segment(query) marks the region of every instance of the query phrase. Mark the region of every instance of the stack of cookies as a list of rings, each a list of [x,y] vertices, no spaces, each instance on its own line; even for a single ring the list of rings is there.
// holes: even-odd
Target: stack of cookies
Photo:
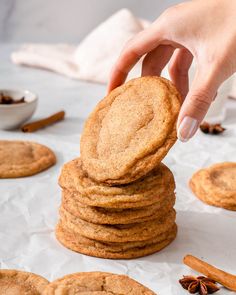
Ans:
[[[65,246],[75,251],[89,255],[107,258],[131,258],[146,255],[157,251],[164,247],[172,241],[176,235],[175,214],[173,207],[175,200],[175,196],[174,192],[175,186],[172,174],[168,168],[163,164],[160,165],[144,178],[127,185],[121,186],[107,186],[95,182],[88,177],[82,168],[82,164],[80,159],[76,159],[64,165],[59,182],[63,189],[62,198],[62,202],[60,210],[60,221],[57,228],[57,238]]]
[[[176,235],[175,212],[173,208],[175,201],[175,182],[171,172],[161,161],[176,140],[175,122],[178,114],[180,97],[174,86],[166,79],[155,77],[142,77],[131,81],[115,89],[99,103],[86,122],[81,141],[81,157],[74,160],[64,165],[60,176],[59,183],[63,190],[60,211],[60,220],[57,226],[56,233],[57,239],[68,248],[81,253],[104,258],[125,259],[143,256],[159,251],[173,241]]]

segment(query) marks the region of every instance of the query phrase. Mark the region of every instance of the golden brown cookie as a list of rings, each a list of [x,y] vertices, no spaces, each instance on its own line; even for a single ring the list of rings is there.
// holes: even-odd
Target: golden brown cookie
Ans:
[[[156,295],[151,290],[125,275],[119,275],[110,273],[98,272],[84,272],[82,273],[76,273],[68,275],[56,280],[48,285],[43,295],[77,295],[81,294],[86,295],[97,295],[101,294],[114,295],[119,295],[123,294],[130,295]]]
[[[100,224],[123,224],[138,223],[146,221],[160,218],[166,215],[171,209],[175,203],[175,194],[167,195],[164,200],[153,204],[148,206],[138,208],[128,209],[105,208],[85,205],[76,200],[71,194],[63,193],[62,200],[62,207],[67,211],[75,216],[80,218],[86,221],[95,223]]]
[[[222,163],[215,164],[207,168],[202,169],[198,171],[194,174],[190,180],[190,187],[196,196],[204,202],[208,204],[227,209],[236,211],[236,163],[232,162],[224,162]]]
[[[123,85],[115,89],[100,102],[87,120],[81,138],[81,158],[83,163],[83,167],[90,177],[97,181],[112,184],[120,184],[129,183],[144,176],[160,163],[169,150],[176,141],[176,130],[175,126],[180,107],[180,95],[173,84],[165,78],[147,76],[131,80]]]
[[[46,279],[38,275],[31,273],[22,271],[14,270],[7,270],[3,269],[1,270],[0,271],[0,294],[3,295],[42,295],[45,288],[49,283]]]
[[[59,222],[56,228],[56,236],[59,242],[64,246],[76,252],[91,256],[110,259],[129,259],[133,258],[142,257],[159,251],[171,243],[175,239],[177,232],[177,227],[175,223],[169,230],[164,233],[160,234],[153,238],[145,241],[140,241],[117,243],[110,243],[93,240],[80,235],[72,231]]]
[[[56,158],[53,152],[47,147],[43,145],[34,142],[26,141],[16,141],[0,140],[0,178],[13,178],[29,176],[36,174],[50,167],[56,163]]]
[[[75,232],[74,232],[64,224],[60,221],[58,227],[66,233],[64,234],[69,233],[70,235],[74,237],[73,240],[75,242],[79,242],[77,243],[82,244],[85,246],[92,246],[97,248],[98,249],[107,251],[112,253],[116,253],[118,252],[131,250],[135,248],[141,248],[151,244],[155,244],[159,242],[162,242],[175,232],[176,228],[176,224],[174,223],[172,227],[165,232],[157,235],[158,236],[153,237],[150,239],[143,241],[120,242],[111,242],[99,241],[85,237]]]
[[[117,242],[144,241],[163,233],[167,231],[172,227],[175,222],[176,214],[174,209],[172,209],[164,216],[160,219],[153,220],[140,223],[120,225],[104,225],[91,223],[83,220],[71,214],[61,207],[60,210],[60,214],[61,222],[67,227],[73,231],[79,234],[88,238],[98,240],[96,241]]]
[[[73,194],[72,198],[76,198],[80,202],[86,205],[110,208],[134,208],[147,206],[162,201],[166,196],[171,194],[174,192],[175,186],[174,178],[172,172],[162,163],[152,171],[144,178],[130,184],[113,186],[112,187],[100,184],[90,179],[82,169],[80,157],[67,163],[63,166],[59,180],[60,186],[65,190],[69,191]]]

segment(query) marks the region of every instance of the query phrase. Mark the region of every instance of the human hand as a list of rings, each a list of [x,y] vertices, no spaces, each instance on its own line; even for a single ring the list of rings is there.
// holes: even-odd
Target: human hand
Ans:
[[[194,135],[216,95],[218,87],[236,71],[236,0],[195,0],[188,2],[179,4],[168,9],[149,27],[138,34],[126,44],[113,68],[108,88],[109,91],[122,84],[125,80],[129,72],[141,57],[146,54],[142,66],[142,76],[151,75],[160,75],[165,66],[169,61],[169,72],[171,79],[182,95],[183,102],[178,119],[177,125],[178,129],[178,138],[182,141],[187,141]],[[189,87],[188,71],[194,58],[196,62],[196,73],[190,88]]]

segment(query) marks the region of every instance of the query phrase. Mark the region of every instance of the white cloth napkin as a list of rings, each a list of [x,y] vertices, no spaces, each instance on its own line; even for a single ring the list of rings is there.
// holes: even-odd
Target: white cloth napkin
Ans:
[[[12,53],[11,58],[13,63],[20,65],[24,65],[53,71],[71,78],[85,80],[93,82],[104,83],[108,82],[111,69],[125,43],[136,34],[151,24],[148,21],[137,18],[127,9],[122,9],[111,16],[97,27],[77,46],[62,44],[51,45],[47,44],[25,44],[17,51]],[[139,76],[141,69],[140,62],[131,72],[130,77]],[[236,99],[236,77],[235,75],[232,89],[229,96]]]
[[[50,70],[62,74],[71,78],[80,79],[94,82],[107,83],[112,66],[119,55],[121,50],[126,42],[136,34],[149,25],[148,21],[141,20],[137,18],[127,9],[122,9],[114,14],[92,31],[78,46],[74,46],[66,44],[49,45],[47,44],[25,44],[17,51],[12,53],[11,58],[13,63],[23,65]],[[134,74],[140,66],[137,66],[132,73]]]

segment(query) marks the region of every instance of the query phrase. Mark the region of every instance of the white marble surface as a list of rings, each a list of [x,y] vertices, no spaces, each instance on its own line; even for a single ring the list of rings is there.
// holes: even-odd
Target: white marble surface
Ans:
[[[54,0],[0,0],[0,41],[11,42],[72,42],[77,43],[96,26],[116,11],[122,8],[127,7],[138,16],[153,20],[165,9],[169,6],[181,2],[181,0],[122,0],[117,1],[105,0]]]
[[[182,259],[185,254],[190,253],[206,260],[230,272],[235,272],[236,249],[236,213],[208,206],[196,199],[187,186],[188,181],[194,171],[202,167],[221,161],[236,161],[236,109],[235,102],[229,102],[228,107],[227,118],[224,124],[228,130],[221,136],[212,137],[199,133],[188,143],[184,144],[177,142],[164,161],[174,173],[177,186],[177,221],[179,230],[177,239],[169,246],[159,253],[146,257],[127,261],[121,260],[116,261],[93,258],[75,253],[64,248],[57,242],[54,236],[54,229],[57,219],[57,213],[60,202],[60,190],[57,184],[57,180],[61,166],[69,160],[79,155],[79,144],[81,128],[84,120],[98,101],[105,93],[105,87],[71,80],[49,72],[18,67],[11,64],[8,58],[10,53],[15,47],[7,45],[0,45],[0,87],[27,88],[39,94],[39,106],[34,118],[42,117],[62,109],[66,110],[67,115],[65,121],[33,134],[24,134],[19,131],[4,132],[0,131],[0,139],[24,139],[37,141],[46,144],[55,151],[58,161],[56,166],[33,177],[11,180],[0,180],[0,267],[22,269],[40,274],[51,280],[72,272],[101,270],[127,274],[148,286],[160,295],[171,295],[188,294],[178,285],[178,279],[184,274],[194,273],[182,264]],[[217,294],[231,294],[222,288]]]

